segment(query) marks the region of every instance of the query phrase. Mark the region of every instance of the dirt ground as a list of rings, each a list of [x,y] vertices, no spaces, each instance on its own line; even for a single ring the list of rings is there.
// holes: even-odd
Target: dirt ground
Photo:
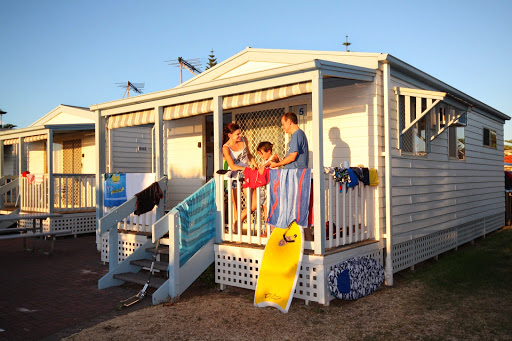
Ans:
[[[505,302],[491,292],[476,296],[454,298],[454,304],[437,303],[431,291],[418,281],[408,279],[407,275],[395,276],[394,287],[382,287],[372,295],[355,301],[332,300],[328,307],[312,303],[306,307],[303,300],[294,300],[288,313],[284,314],[273,308],[258,308],[253,305],[254,291],[230,287],[221,292],[215,289],[193,288],[176,303],[149,307],[109,320],[70,336],[67,340],[205,340],[323,340],[327,339],[348,340],[512,340],[509,331],[499,327],[505,323],[512,322],[510,302]],[[445,297],[441,302],[447,302]]]

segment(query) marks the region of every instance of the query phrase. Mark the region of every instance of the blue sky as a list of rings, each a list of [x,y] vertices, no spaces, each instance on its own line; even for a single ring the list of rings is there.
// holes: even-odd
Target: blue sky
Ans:
[[[164,62],[181,56],[186,59],[201,58],[203,70],[212,47],[219,63],[249,46],[263,48],[345,51],[343,43],[347,34],[353,51],[389,53],[512,117],[512,68],[509,62],[512,51],[511,37],[512,31],[512,0],[438,1],[296,1],[195,1],[188,3],[179,1],[39,1],[23,1],[1,1],[0,6],[0,108],[7,112],[2,121],[25,127],[61,104],[84,106],[120,99],[125,92],[114,83],[128,81],[145,83],[145,93],[169,89],[179,84],[179,69]],[[505,139],[512,139],[512,122],[505,125]],[[184,70],[184,80],[192,75]]]

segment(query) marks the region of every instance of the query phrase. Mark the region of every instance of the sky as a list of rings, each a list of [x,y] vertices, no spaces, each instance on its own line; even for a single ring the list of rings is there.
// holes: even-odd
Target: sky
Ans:
[[[512,117],[512,68],[509,61],[512,55],[512,1],[508,0],[356,1],[337,0],[299,1],[262,0],[256,1],[152,1],[80,0],[14,1],[2,0],[0,4],[0,109],[7,112],[2,122],[14,124],[19,128],[28,126],[61,104],[85,107],[122,98],[125,91],[115,84],[122,82],[144,83],[144,94],[172,88],[180,84],[179,68],[168,64],[168,60],[200,58],[203,71],[212,48],[219,63],[249,46],[255,48],[344,51],[347,34],[350,51],[388,53]],[[506,121],[504,139],[512,139],[512,122]],[[193,75],[184,69],[184,81]]]

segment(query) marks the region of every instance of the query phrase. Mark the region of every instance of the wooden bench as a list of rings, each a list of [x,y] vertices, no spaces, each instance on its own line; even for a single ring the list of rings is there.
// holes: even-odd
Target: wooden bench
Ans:
[[[23,246],[26,251],[34,251],[36,247],[35,248],[36,241],[40,240],[39,251],[46,255],[51,255],[54,250],[55,241],[57,236],[62,235],[70,234],[72,230],[66,230],[46,232],[27,233],[22,231],[30,231],[33,229],[24,229],[12,228],[10,229],[6,229],[1,231],[1,233],[6,233],[6,230],[11,230],[9,234],[1,235],[0,240],[18,239],[23,238]],[[49,251],[43,251],[43,244],[47,239],[47,237],[51,237],[51,242]],[[32,249],[26,248],[26,238],[32,238],[33,242]]]

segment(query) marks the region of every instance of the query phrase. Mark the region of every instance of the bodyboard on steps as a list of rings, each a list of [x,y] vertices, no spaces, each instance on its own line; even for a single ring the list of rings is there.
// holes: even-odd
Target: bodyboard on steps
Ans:
[[[285,313],[288,311],[293,297],[300,269],[304,249],[302,228],[293,221],[287,229],[275,228],[270,237],[265,248],[262,261],[260,265],[259,273],[255,295],[254,304],[259,307],[273,306]]]
[[[353,300],[372,294],[384,282],[384,270],[381,264],[373,258],[365,257],[356,257],[335,265],[328,275],[328,287],[332,294],[337,298],[345,300]]]

